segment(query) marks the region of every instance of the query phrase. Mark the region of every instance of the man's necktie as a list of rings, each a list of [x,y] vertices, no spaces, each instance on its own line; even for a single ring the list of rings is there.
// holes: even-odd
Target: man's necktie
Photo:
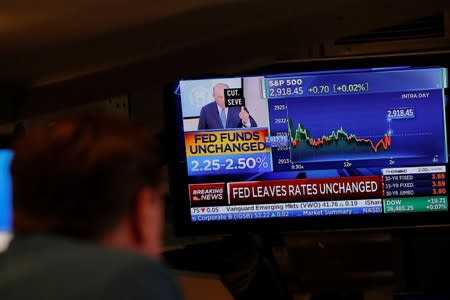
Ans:
[[[220,116],[223,126],[223,128],[226,128],[226,117],[225,108],[222,108],[221,111]]]

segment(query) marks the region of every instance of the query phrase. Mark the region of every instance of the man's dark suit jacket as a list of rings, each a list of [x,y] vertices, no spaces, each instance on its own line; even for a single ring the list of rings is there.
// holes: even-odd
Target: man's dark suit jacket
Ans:
[[[223,129],[223,125],[218,111],[216,102],[214,101],[202,107],[200,114],[198,129],[200,130],[205,129]],[[239,117],[241,107],[229,107],[227,117],[226,128],[242,128],[243,126],[241,119]],[[254,119],[250,115],[250,121],[251,127],[256,127],[257,125]]]
[[[170,273],[159,263],[148,258],[123,251],[114,250],[72,240],[41,235],[41,236],[22,236],[14,238],[8,250],[0,255],[0,299],[5,300],[75,300],[134,299],[132,300],[168,299],[172,300],[181,299],[180,293]]]

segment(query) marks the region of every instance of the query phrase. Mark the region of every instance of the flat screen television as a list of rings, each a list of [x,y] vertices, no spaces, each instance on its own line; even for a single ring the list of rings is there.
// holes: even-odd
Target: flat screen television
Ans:
[[[449,55],[445,54],[379,57],[284,63],[236,76],[219,76],[180,80],[168,88],[166,103],[167,136],[169,137],[171,190],[174,201],[176,227],[180,234],[223,233],[246,231],[315,230],[392,228],[415,226],[449,225],[447,181],[448,173],[447,103]]]

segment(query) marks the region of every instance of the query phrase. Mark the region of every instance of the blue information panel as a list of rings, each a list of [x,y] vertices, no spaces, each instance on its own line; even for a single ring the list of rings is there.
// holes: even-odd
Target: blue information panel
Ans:
[[[257,172],[266,172],[271,171],[271,160],[270,153],[256,153],[254,154],[222,155],[211,156],[203,157],[199,156],[187,158],[187,163],[189,167],[188,171],[190,175],[205,175],[217,173],[224,174],[235,174]]]
[[[11,206],[12,198],[11,183],[10,172],[9,168],[13,155],[12,151],[6,150],[0,150],[0,231],[11,231],[12,215],[12,204]]]
[[[265,79],[265,92],[269,102],[270,127],[272,136],[286,136],[290,141],[288,145],[272,149],[275,170],[303,170],[336,168],[438,164],[447,163],[447,158],[443,88],[446,87],[446,70],[441,68],[431,68],[416,70],[399,70],[383,72],[360,72],[353,74],[333,74],[309,76],[299,76]]]
[[[413,69],[401,70],[379,71],[360,71],[352,73],[331,74],[309,75],[300,75],[285,77],[277,77],[266,76],[264,83],[264,90],[266,98],[273,99],[291,97],[293,98],[302,97],[340,95],[408,91],[412,92],[433,89],[441,89],[445,87],[443,79],[445,75],[442,68],[431,68],[427,69]]]
[[[217,221],[222,221],[254,219],[284,218],[301,217],[327,216],[338,215],[350,215],[373,214],[379,214],[383,212],[381,206],[375,209],[372,207],[359,207],[355,208],[335,208],[325,209],[303,210],[279,211],[261,212],[238,212],[198,215],[192,215],[192,222]]]

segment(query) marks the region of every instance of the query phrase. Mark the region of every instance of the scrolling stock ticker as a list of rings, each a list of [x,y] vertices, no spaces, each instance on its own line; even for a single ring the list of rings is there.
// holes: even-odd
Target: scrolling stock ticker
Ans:
[[[448,210],[446,179],[447,147],[445,121],[445,99],[444,90],[447,86],[447,69],[438,67],[422,68],[397,68],[367,69],[261,76],[258,83],[261,94],[260,104],[266,107],[268,127],[185,132],[185,137],[192,222],[270,218],[423,212]],[[245,90],[251,88],[244,79],[243,87],[235,95],[242,96]]]

